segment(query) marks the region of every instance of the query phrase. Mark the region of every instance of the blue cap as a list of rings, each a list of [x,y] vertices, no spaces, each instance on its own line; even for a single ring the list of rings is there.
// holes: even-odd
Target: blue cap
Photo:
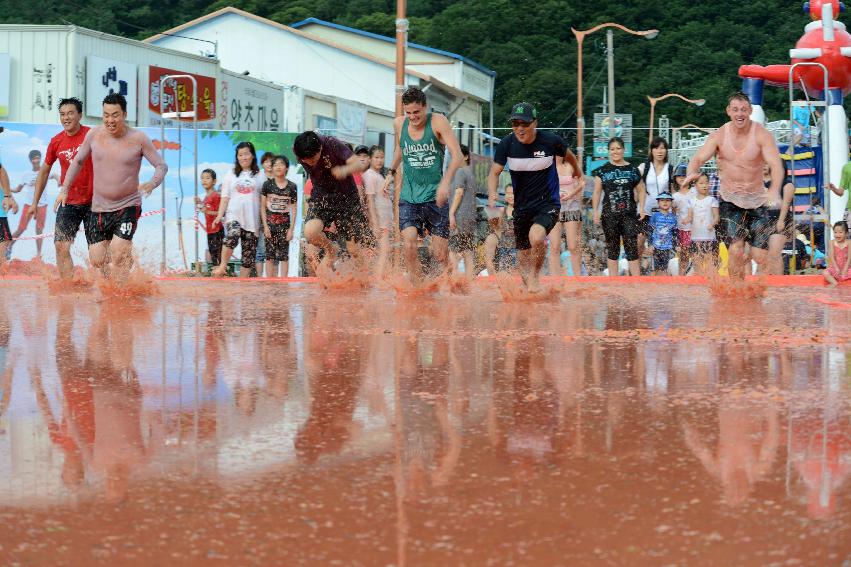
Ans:
[[[681,163],[676,166],[674,173],[674,177],[686,177],[687,175],[688,167],[686,163]]]
[[[663,200],[667,199],[668,200],[672,200],[673,198],[671,194],[667,192],[662,192],[657,195],[656,199],[659,200]]]

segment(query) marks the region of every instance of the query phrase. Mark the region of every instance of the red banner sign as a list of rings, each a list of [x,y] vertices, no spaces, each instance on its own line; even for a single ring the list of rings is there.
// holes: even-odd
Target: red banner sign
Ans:
[[[186,78],[168,80],[163,83],[163,92],[160,93],[160,78],[167,75],[191,75],[197,81],[198,91],[198,122],[202,122],[215,120],[216,114],[216,89],[215,78],[158,67],[149,66],[149,108],[152,113],[159,114],[161,99],[164,112],[188,112],[192,110],[193,100],[193,88],[192,81]],[[192,118],[180,118],[185,121],[192,121]]]

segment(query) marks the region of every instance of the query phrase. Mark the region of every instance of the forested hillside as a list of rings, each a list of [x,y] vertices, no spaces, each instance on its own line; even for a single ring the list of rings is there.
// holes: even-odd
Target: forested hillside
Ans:
[[[575,126],[576,88],[576,45],[570,26],[586,29],[600,22],[614,21],[635,29],[657,28],[662,31],[655,40],[646,40],[615,31],[616,91],[617,112],[633,112],[636,126],[646,127],[650,108],[645,95],[657,96],[672,91],[709,101],[702,109],[671,100],[659,104],[656,114],[668,114],[673,125],[691,122],[701,125],[717,125],[722,119],[726,94],[740,87],[736,69],[742,63],[786,63],[789,51],[809,21],[798,1],[780,2],[770,0],[702,2],[692,0],[595,2],[552,0],[511,2],[507,0],[409,0],[410,40],[465,55],[498,72],[495,117],[499,126],[513,101],[526,100],[539,105],[542,125],[569,127]],[[0,21],[7,23],[72,23],[89,28],[140,39],[230,4],[287,25],[311,16],[390,36],[394,34],[395,2],[388,0],[218,0],[210,4],[208,0],[137,0],[131,3],[120,0],[0,0]],[[601,103],[602,87],[606,84],[605,33],[600,32],[585,39],[585,91],[586,117]],[[770,120],[786,114],[783,90],[767,89],[766,110]]]

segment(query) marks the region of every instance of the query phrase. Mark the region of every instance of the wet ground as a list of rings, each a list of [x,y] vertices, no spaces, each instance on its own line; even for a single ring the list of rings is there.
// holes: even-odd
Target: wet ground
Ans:
[[[42,282],[5,282],[0,301],[0,565],[851,565],[851,289],[770,288],[762,299],[714,299],[705,287],[655,284],[570,286],[548,303],[505,302],[495,288],[474,288],[469,295],[399,296],[392,290],[324,291],[316,284],[160,283],[158,296],[104,300],[98,292],[53,294]]]

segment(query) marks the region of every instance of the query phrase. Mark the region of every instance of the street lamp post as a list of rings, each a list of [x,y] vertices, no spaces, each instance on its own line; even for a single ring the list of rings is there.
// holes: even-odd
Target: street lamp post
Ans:
[[[659,31],[655,29],[640,31],[635,31],[616,23],[608,22],[597,25],[587,30],[571,29],[577,41],[577,156],[581,164],[584,168],[584,125],[582,84],[582,59],[583,43],[585,36],[605,28],[616,28],[633,35],[640,36],[652,39],[658,35]],[[607,56],[607,62],[609,73],[609,113],[614,114],[614,78],[613,49],[611,45],[611,34],[608,38],[609,46]]]
[[[654,112],[656,103],[667,98],[674,97],[678,98],[686,102],[700,107],[705,104],[705,99],[689,99],[677,93],[669,93],[658,97],[651,97],[648,95],[647,97],[650,102],[650,120],[648,140],[648,148],[653,139],[654,121]]]

